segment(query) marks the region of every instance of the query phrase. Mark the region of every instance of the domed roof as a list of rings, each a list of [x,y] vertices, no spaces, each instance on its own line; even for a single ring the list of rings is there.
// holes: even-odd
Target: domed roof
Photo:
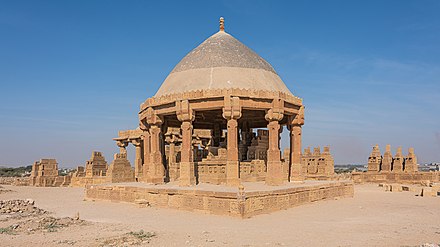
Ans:
[[[181,93],[200,90],[219,89],[243,89],[256,90],[275,91],[285,93],[292,95],[292,94],[270,64],[249,48],[229,34],[221,30],[207,39],[183,58],[170,73],[161,86],[155,96],[156,97],[170,94]]]

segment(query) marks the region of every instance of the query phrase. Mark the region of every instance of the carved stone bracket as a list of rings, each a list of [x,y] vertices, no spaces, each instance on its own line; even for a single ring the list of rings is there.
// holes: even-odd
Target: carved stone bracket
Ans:
[[[143,131],[148,131],[148,127],[149,127],[147,123],[146,124],[146,120],[142,120],[142,118],[139,122],[139,128]]]
[[[242,117],[240,101],[239,97],[232,97],[228,95],[224,97],[223,117],[224,118],[228,120],[233,119],[237,120],[238,119]]]
[[[161,125],[163,122],[162,117],[156,114],[156,111],[151,107],[150,107],[140,115],[141,124],[143,121],[145,126],[145,122],[149,125]]]
[[[176,101],[176,115],[179,121],[183,122],[186,121],[190,121],[190,122],[194,121],[195,117],[194,111],[191,108],[188,100],[182,100],[180,101]]]
[[[121,154],[125,153],[126,155],[126,146],[128,145],[128,141],[124,141],[120,140],[122,141],[117,141],[116,143],[119,148],[120,148],[120,152]]]
[[[132,139],[128,140],[135,146],[137,147],[142,145],[140,144],[142,143],[140,139]]]
[[[284,100],[277,98],[275,98],[272,103],[272,108],[267,111],[265,117],[265,118],[268,122],[275,121],[279,121],[283,119],[284,115]]]
[[[298,114],[290,117],[289,120],[290,125],[297,126],[305,125],[304,124],[304,106],[301,106]]]

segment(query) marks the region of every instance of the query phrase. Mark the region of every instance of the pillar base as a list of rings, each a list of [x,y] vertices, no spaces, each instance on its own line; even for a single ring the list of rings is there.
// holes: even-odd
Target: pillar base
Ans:
[[[290,178],[290,182],[293,183],[301,184],[304,183],[305,177],[303,176],[297,175],[299,176],[291,176]]]
[[[179,186],[183,186],[183,187],[196,185],[196,179],[194,169],[194,163],[192,162],[180,162],[180,171],[179,182]]]
[[[146,177],[145,180],[147,183],[160,184],[164,184],[165,182],[165,178],[163,165],[160,163],[154,164],[156,163],[150,163],[149,166],[148,172]]]
[[[163,184],[165,183],[164,178],[165,177],[149,177],[148,179],[147,177],[145,181],[148,183],[157,184]]]
[[[281,161],[268,161],[267,166],[267,172],[266,179],[265,181],[266,185],[276,186],[281,185],[283,184],[285,180],[283,174],[282,165]]]
[[[305,177],[303,174],[304,174],[302,170],[303,170],[303,168],[302,164],[298,163],[295,163],[291,165],[291,167],[290,182],[297,183],[304,183]]]
[[[227,161],[226,166],[226,185],[229,186],[236,186],[240,185],[239,172],[239,161]]]
[[[175,164],[172,164],[172,167],[170,164],[169,171],[169,178],[170,182],[177,181],[179,178],[179,171],[178,167],[175,166]]]

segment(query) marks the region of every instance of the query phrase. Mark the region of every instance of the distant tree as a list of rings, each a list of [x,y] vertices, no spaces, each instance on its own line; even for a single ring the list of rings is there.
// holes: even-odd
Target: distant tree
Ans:
[[[0,177],[17,177],[28,176],[32,169],[32,165],[28,165],[30,166],[24,166],[15,168],[5,167],[0,168]]]

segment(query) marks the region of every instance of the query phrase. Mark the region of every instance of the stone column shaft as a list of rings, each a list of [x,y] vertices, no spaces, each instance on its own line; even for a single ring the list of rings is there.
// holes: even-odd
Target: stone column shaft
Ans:
[[[150,149],[150,134],[148,130],[144,130],[143,135],[144,135],[143,142],[144,159],[143,160],[143,179],[141,180],[145,181],[149,171],[150,161],[151,150]]]
[[[135,146],[135,177],[137,180],[138,181],[140,180],[143,172],[142,167],[143,162],[142,157],[142,151],[141,142],[133,142],[133,143]]]
[[[149,173],[147,177],[147,182],[151,183],[158,184],[164,183],[165,172],[164,167],[162,161],[162,156],[160,144],[160,139],[161,129],[159,125],[151,125],[150,130],[150,151],[151,149],[150,158],[150,164],[148,170]]]
[[[276,121],[270,121],[267,127],[269,131],[269,147],[267,153],[267,167],[266,184],[271,185],[281,185],[283,182],[283,172],[281,159],[281,155],[279,147],[279,134],[280,126],[279,122],[275,120]]]
[[[176,163],[175,148],[175,144],[176,143],[172,142],[169,145],[169,163],[172,164]]]
[[[181,186],[188,186],[195,185],[196,183],[195,171],[194,167],[192,145],[192,137],[193,127],[191,121],[183,121],[181,125],[182,134],[181,155],[180,169],[179,184]]]
[[[290,140],[291,145],[290,150],[291,155],[290,162],[290,180],[293,181],[302,181],[304,180],[302,172],[301,157],[301,152],[302,138],[301,140],[302,130],[301,125],[294,125],[290,126],[290,134],[291,142]]]
[[[238,150],[238,123],[236,119],[229,119],[227,122],[227,154],[226,173],[227,177],[226,179],[227,185],[235,186],[239,186],[239,162],[238,155],[239,157]]]

